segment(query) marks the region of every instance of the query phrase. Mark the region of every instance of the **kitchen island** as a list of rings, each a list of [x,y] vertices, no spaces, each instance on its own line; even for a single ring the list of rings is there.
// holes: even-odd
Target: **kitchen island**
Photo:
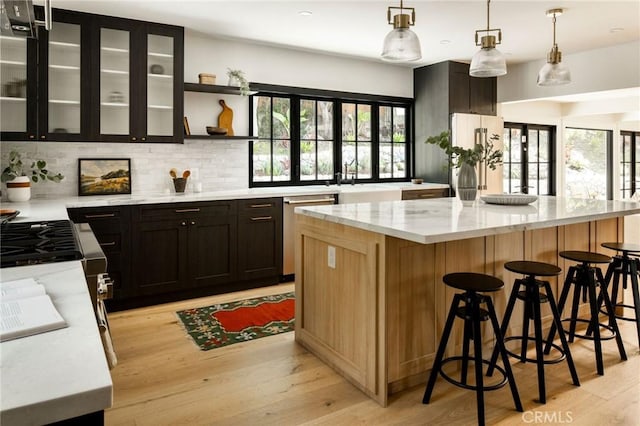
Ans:
[[[490,205],[477,200],[473,206],[464,206],[455,198],[306,207],[296,209],[296,340],[340,373],[379,404],[386,406],[390,394],[424,382],[432,365],[447,311],[454,291],[442,284],[442,276],[450,272],[467,271],[491,274],[505,281],[505,290],[494,295],[495,307],[501,315],[516,275],[504,270],[503,263],[514,260],[535,260],[555,264],[566,271],[570,265],[557,255],[562,250],[589,250],[613,255],[599,244],[606,241],[624,241],[624,216],[640,213],[640,203],[630,202],[540,197],[535,203],[523,206]],[[455,329],[451,341],[459,342],[461,329]],[[558,279],[552,279],[552,287],[557,293]],[[517,321],[511,320],[511,327],[519,327]]]

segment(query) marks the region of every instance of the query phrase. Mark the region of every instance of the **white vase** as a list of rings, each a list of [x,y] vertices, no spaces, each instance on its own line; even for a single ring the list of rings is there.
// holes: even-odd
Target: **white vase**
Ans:
[[[477,194],[477,177],[475,167],[463,162],[458,173],[456,193],[463,204],[471,204],[475,201]]]
[[[9,201],[14,202],[21,202],[28,201],[31,196],[31,182],[29,176],[19,176],[10,181],[6,182],[7,188],[7,194]]]

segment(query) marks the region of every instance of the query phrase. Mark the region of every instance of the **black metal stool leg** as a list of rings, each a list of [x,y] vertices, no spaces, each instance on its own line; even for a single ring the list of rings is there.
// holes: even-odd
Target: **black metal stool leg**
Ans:
[[[640,268],[640,259],[632,259],[631,268],[631,282],[635,314],[636,326],[638,338],[638,342],[640,346],[640,295],[638,277],[638,271]]]
[[[565,280],[559,301],[558,302],[558,311],[560,315],[563,310],[576,270],[575,266],[571,266],[568,271]],[[556,328],[562,328],[561,324],[552,323],[547,340],[545,345],[544,352],[545,354],[549,354],[551,349],[551,345],[554,339],[556,331]]]
[[[546,391],[544,371],[544,367],[543,348],[542,343],[543,339],[542,326],[541,322],[540,295],[539,287],[534,283],[533,285],[529,285],[527,290],[532,292],[531,296],[533,312],[533,316],[535,336],[535,344],[538,376],[539,398],[541,403],[546,403]],[[559,330],[559,334],[562,334],[562,330]]]
[[[473,335],[472,322],[474,322],[470,319],[464,319],[463,343],[462,354],[461,377],[461,382],[467,385],[467,379],[469,356],[469,345]]]
[[[478,296],[473,302],[472,311],[472,315],[474,319],[473,324],[474,355],[475,363],[476,394],[477,402],[477,419],[480,426],[485,426],[484,405],[484,386],[482,368],[482,343],[480,317],[480,297]]]
[[[453,322],[455,318],[457,308],[462,298],[459,294],[455,294],[453,299],[440,342],[429,378],[423,399],[423,404],[428,404],[434,387],[437,376],[441,368],[441,362],[451,333]]]
[[[525,286],[525,291],[528,296],[525,301],[524,306],[524,312],[523,321],[521,349],[520,354],[522,363],[527,363],[526,356],[528,344],[529,328],[530,321],[533,317],[533,309],[530,291],[530,284]]]
[[[521,286],[522,280],[516,279],[513,286],[507,305],[504,318],[500,329],[500,333],[503,338],[506,334],[508,327],[509,322],[511,318],[516,301],[520,286]],[[492,355],[488,369],[486,375],[490,377],[493,374],[494,368],[498,358],[498,346],[496,345],[493,350]]]
[[[600,333],[597,301],[595,277],[594,278],[593,270],[588,275],[588,292],[590,309],[591,319],[590,319],[593,331],[596,360],[597,372],[600,375],[604,375],[604,371]],[[608,298],[604,292],[605,303],[606,305]]]
[[[578,281],[575,286],[572,302],[571,314],[570,319],[569,336],[568,341],[573,342],[575,337],[575,333],[577,322],[580,299],[580,294],[583,293],[583,299],[587,294],[587,289],[583,287],[583,281],[580,279],[584,277],[584,272],[578,272]]]
[[[524,412],[521,402],[511,367],[505,347],[503,337],[500,333],[500,328],[497,319],[496,313],[492,302],[490,298],[487,298],[486,302],[490,320],[492,325],[493,331],[496,337],[496,344],[499,348],[500,355],[504,364],[504,367],[516,409],[520,412]]]
[[[610,321],[609,325],[613,330],[620,355],[622,360],[627,360],[626,352],[623,343],[620,332],[615,315],[614,308],[608,295],[606,291],[601,291],[603,296],[606,309],[609,314]],[[599,279],[602,279],[602,275],[601,271],[597,267],[596,272]]]
[[[618,268],[623,267],[623,260],[619,257],[617,255],[609,265],[603,282],[601,282],[601,288],[612,293],[611,300],[613,300],[615,305],[617,298],[620,274]],[[600,311],[603,304],[603,297],[602,290],[598,296],[598,308]],[[588,337],[593,333],[592,324],[589,324],[586,334]]]
[[[580,384],[568,343],[564,332],[562,326],[560,314],[553,298],[554,297],[548,297],[551,313],[552,311],[552,319],[558,329],[558,333],[562,349],[564,350],[570,372],[574,385],[579,386]],[[551,295],[551,288],[549,282],[544,282],[545,291],[547,292],[547,295]]]

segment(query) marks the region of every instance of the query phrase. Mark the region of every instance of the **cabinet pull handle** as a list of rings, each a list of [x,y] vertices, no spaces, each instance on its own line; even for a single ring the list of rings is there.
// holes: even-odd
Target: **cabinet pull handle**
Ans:
[[[98,244],[101,246],[115,246],[116,244],[116,242],[112,242],[114,241],[110,242],[107,242]]]
[[[418,197],[421,198],[434,198],[438,195],[434,194],[419,194]]]
[[[251,217],[251,220],[254,221],[260,221],[271,220],[272,218],[272,216],[261,216],[257,217]]]
[[[193,208],[189,209],[177,209],[176,208],[175,213],[183,213],[196,212],[200,212],[200,208]]]
[[[254,204],[249,207],[251,208],[259,208],[272,207],[272,204],[270,203],[266,204]]]
[[[321,199],[314,199],[292,200],[285,200],[284,202],[291,205],[300,204],[321,203],[325,203],[329,202],[334,203],[336,199],[332,198],[323,198]]]
[[[85,218],[87,219],[98,218],[115,217],[115,213],[106,213],[104,214],[85,214]]]

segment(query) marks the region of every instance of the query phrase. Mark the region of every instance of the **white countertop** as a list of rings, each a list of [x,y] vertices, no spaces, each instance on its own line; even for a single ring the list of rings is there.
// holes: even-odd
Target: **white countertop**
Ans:
[[[105,207],[119,205],[133,205],[184,202],[193,202],[270,197],[284,197],[309,195],[349,193],[382,191],[391,189],[408,190],[448,188],[447,184],[435,184],[425,183],[418,185],[407,182],[398,182],[394,183],[386,183],[347,185],[337,185],[325,186],[321,185],[305,186],[294,186],[259,188],[250,188],[208,192],[179,194],[171,193],[154,193],[143,195],[124,195],[47,198],[34,198],[26,202],[15,203],[9,202],[2,202],[3,208],[12,208],[20,211],[19,216],[13,220],[22,222],[31,221],[68,219],[66,208],[87,207]]]
[[[66,328],[0,343],[0,425],[39,425],[103,410],[112,405],[112,383],[89,293],[80,261],[56,263],[0,269],[0,278],[4,281],[32,277],[45,287],[55,306],[68,325]]]
[[[548,227],[616,217],[640,213],[640,203],[627,201],[606,201],[542,196],[532,204],[523,206],[506,206],[486,204],[478,199],[472,206],[465,206],[456,198],[443,198],[424,200],[398,201],[386,201],[374,203],[362,203],[305,207],[296,207],[296,213],[424,244],[463,239],[523,230]]]

